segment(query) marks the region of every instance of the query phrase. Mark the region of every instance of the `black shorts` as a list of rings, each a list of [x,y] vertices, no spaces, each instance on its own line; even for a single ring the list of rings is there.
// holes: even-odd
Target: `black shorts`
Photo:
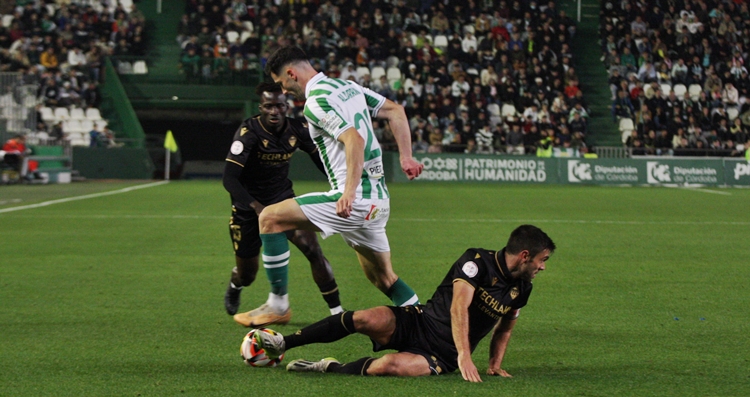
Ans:
[[[246,211],[239,210],[233,206],[232,214],[229,224],[229,230],[235,255],[238,257],[247,259],[258,256],[262,244],[259,235],[259,229],[258,216],[254,210]]]
[[[421,355],[427,360],[433,375],[452,372],[457,369],[457,357],[453,352],[455,348],[439,348],[445,346],[446,342],[435,339],[429,331],[420,305],[400,307],[388,306],[394,314],[396,319],[396,328],[390,341],[385,345],[381,345],[373,341],[373,351],[394,350]]]

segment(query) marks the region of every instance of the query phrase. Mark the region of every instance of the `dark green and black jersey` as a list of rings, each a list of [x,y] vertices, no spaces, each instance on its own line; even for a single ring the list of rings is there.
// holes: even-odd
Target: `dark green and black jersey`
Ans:
[[[425,319],[430,339],[449,343],[454,352],[455,348],[452,335],[450,310],[453,296],[453,284],[457,282],[465,282],[473,286],[475,290],[469,309],[469,339],[472,352],[483,337],[487,336],[502,317],[513,318],[521,307],[525,306],[532,289],[532,282],[511,277],[504,258],[504,249],[500,251],[491,251],[477,248],[467,250],[453,265],[430,300],[424,305]]]
[[[242,210],[248,210],[249,203],[256,200],[265,205],[269,205],[293,197],[292,184],[288,177],[290,160],[296,150],[300,149],[310,154],[314,161],[320,162],[317,149],[310,136],[306,126],[299,120],[287,118],[283,130],[275,134],[265,129],[260,120],[260,116],[255,116],[244,121],[235,133],[233,141],[226,159],[227,162],[243,167],[238,176],[236,171],[231,178],[227,178],[230,167],[225,172],[225,186],[232,196],[233,205]],[[232,179],[238,181],[241,187],[236,182],[232,183]]]

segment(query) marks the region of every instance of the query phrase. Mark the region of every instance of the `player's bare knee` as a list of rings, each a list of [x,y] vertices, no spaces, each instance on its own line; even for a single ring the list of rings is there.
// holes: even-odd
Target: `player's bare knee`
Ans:
[[[275,211],[271,210],[270,211],[268,207],[262,211],[259,217],[260,234],[275,233],[276,225],[279,219]]]

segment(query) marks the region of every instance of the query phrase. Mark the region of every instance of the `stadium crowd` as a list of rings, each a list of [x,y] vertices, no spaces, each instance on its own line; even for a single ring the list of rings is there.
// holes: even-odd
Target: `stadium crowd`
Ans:
[[[0,99],[0,104],[9,123],[16,119],[22,122],[15,131],[26,133],[42,143],[49,143],[99,146],[101,141],[91,140],[96,134],[109,133],[98,109],[102,99],[99,87],[105,57],[111,55],[144,55],[146,50],[145,20],[143,15],[133,3],[112,1],[52,1],[32,0],[16,2],[16,6],[1,11],[5,14],[0,30],[0,72],[16,72],[21,74],[21,79],[10,86]],[[37,93],[24,92],[18,87],[38,85]],[[13,114],[15,110],[27,110],[29,114]]]
[[[517,1],[455,1],[407,3],[401,0],[328,0],[317,2],[285,2],[281,5],[267,0],[188,0],[185,14],[179,22],[177,41],[182,45],[181,65],[188,78],[214,79],[227,71],[242,71],[254,63],[262,67],[268,56],[280,45],[296,44],[306,51],[316,69],[334,77],[353,80],[405,106],[412,127],[414,150],[418,152],[461,152],[531,154],[550,156],[554,147],[586,150],[588,111],[574,66],[570,43],[575,31],[575,22],[556,8],[555,2]],[[386,146],[394,141],[386,125],[376,125],[376,134]],[[302,102],[296,101],[296,113],[300,113]]]
[[[711,155],[738,156],[747,148],[750,124],[750,104],[747,100],[750,83],[747,67],[750,42],[750,13],[746,0],[670,0],[610,1],[603,1],[600,16],[600,37],[604,64],[608,71],[613,103],[611,108],[613,120],[620,123],[624,144],[637,154]]]

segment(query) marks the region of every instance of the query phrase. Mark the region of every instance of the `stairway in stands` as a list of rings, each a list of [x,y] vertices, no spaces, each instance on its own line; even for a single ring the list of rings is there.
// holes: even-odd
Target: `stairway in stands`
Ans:
[[[581,20],[578,24],[578,29],[572,46],[576,59],[577,73],[581,81],[580,85],[592,114],[588,128],[589,134],[589,144],[595,146],[622,146],[617,125],[611,119],[611,109],[612,100],[608,84],[608,77],[603,64],[600,60],[602,54],[600,45],[598,41],[598,30],[600,5],[598,0],[581,0]],[[574,20],[577,16],[577,1],[566,0],[560,6]]]
[[[148,21],[150,46],[149,54],[150,58],[149,70],[150,78],[156,81],[180,83],[185,79],[178,72],[178,67],[181,49],[176,40],[178,22],[185,11],[185,2],[181,0],[164,1],[160,14],[157,10],[156,2],[141,3],[140,8]]]

